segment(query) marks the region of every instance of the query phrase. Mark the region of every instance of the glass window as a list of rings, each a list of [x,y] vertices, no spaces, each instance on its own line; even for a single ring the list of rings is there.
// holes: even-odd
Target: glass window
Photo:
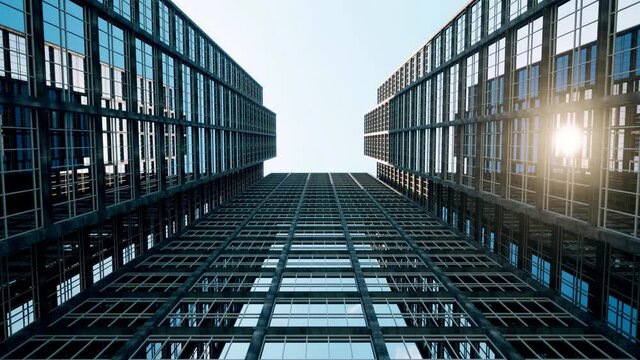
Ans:
[[[88,75],[85,52],[85,37],[84,30],[86,25],[84,17],[83,8],[68,0],[44,0],[43,5],[44,31],[45,43],[45,70],[46,84],[54,89],[49,90],[50,96],[60,101],[68,101],[76,103],[87,104],[87,91],[86,86]]]
[[[152,0],[138,0],[138,17],[139,27],[143,30],[150,34],[153,34],[153,19]]]
[[[170,45],[170,20],[169,9],[167,5],[163,1],[159,1],[159,25],[160,33],[159,35],[160,41],[167,45]]]
[[[123,265],[126,264],[132,260],[136,257],[135,244],[133,244],[126,246],[122,251],[122,261]]]
[[[635,339],[637,335],[638,319],[638,309],[633,307],[629,304],[616,298],[615,296],[609,295],[608,302],[607,321],[610,327],[619,332],[628,338]]]
[[[98,18],[99,36],[100,56],[102,79],[102,107],[126,111],[127,109],[126,103],[128,88],[125,48],[124,34],[123,30],[103,19]]]
[[[446,62],[450,60],[452,56],[453,26],[450,25],[450,26],[445,29],[443,41],[444,41],[444,62]]]
[[[154,115],[155,105],[155,87],[153,64],[153,50],[150,45],[138,39],[135,40],[136,48],[136,69],[137,111],[142,114]]]
[[[371,360],[375,358],[372,347],[369,341],[357,339],[343,338],[334,337],[330,338],[304,338],[288,337],[283,340],[272,339],[268,338],[264,343],[260,358],[265,360],[288,359],[308,359],[313,360],[346,359]]]
[[[482,17],[482,1],[478,1],[472,5],[471,10],[471,18],[470,41],[470,45],[476,44],[481,38],[481,31],[482,25],[481,27]]]
[[[11,336],[34,321],[34,305],[33,300],[30,300],[14,308],[9,312],[6,315],[8,326],[8,336]]]
[[[24,34],[25,30],[25,21],[24,4],[23,0],[0,0],[0,14],[3,14],[0,18],[0,25],[19,32]]]
[[[487,35],[488,35],[499,29],[502,23],[502,0],[488,0],[488,20]]]
[[[514,243],[510,243],[510,264],[517,268],[518,265],[518,245]]]
[[[505,62],[505,38],[502,38],[488,46],[487,65],[487,80],[485,84],[485,114],[491,114],[502,113],[504,110],[504,84]]]
[[[456,21],[456,54],[460,54],[464,51],[466,44],[465,45],[466,37],[466,14],[463,13]]]
[[[566,271],[563,270],[561,273],[561,287],[560,291],[562,296],[581,308],[586,311],[588,304],[589,284],[583,280],[582,280]]]
[[[515,111],[540,106],[539,94],[540,72],[540,66],[542,54],[542,18],[538,18],[529,24],[518,29],[516,35],[515,57],[516,57],[513,79],[513,103]]]
[[[181,119],[188,121],[193,121],[192,114],[193,116],[192,107],[192,91],[191,86],[192,82],[191,75],[191,69],[188,65],[182,64],[182,114]]]
[[[131,4],[130,0],[112,0],[113,8],[115,12],[116,13],[122,16],[127,20],[131,20]]]
[[[175,70],[174,59],[166,54],[162,52],[162,98],[164,109],[164,116],[170,118],[176,118],[176,95]]]
[[[550,286],[550,262],[545,260],[537,255],[532,254],[531,259],[532,263],[531,264],[531,274],[533,278],[544,285],[548,287]]]
[[[291,300],[281,300],[276,301],[271,319],[270,327],[362,327],[366,326],[362,306],[360,303],[345,300],[341,301],[316,299],[304,300],[299,299]]]
[[[112,273],[113,269],[113,257],[109,256],[104,259],[93,265],[92,274],[93,272],[93,284],[99,281],[106,276]]]
[[[527,0],[510,0],[510,6],[509,4],[510,14],[510,20],[512,20],[527,11]]]
[[[56,286],[57,301],[57,305],[59,306],[74,296],[80,293],[81,288],[80,287],[80,276],[79,274],[65,280]]]
[[[184,54],[184,22],[182,18],[176,15],[175,18],[175,48],[180,54]]]

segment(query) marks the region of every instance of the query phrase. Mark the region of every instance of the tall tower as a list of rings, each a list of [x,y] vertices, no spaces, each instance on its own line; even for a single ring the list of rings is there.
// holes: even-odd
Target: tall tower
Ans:
[[[108,0],[100,1],[54,0],[0,0],[0,175],[0,344],[32,323],[48,317],[76,295],[143,254],[263,177],[263,161],[275,156],[275,114],[262,105],[262,87],[169,0]]]
[[[632,359],[635,348],[616,345],[614,331],[603,327],[574,309],[567,312],[549,291],[528,276],[500,263],[499,256],[489,254],[400,194],[367,174],[271,174],[258,184],[194,222],[191,226],[69,301],[45,319],[8,339],[0,356],[8,358],[65,358],[174,359],[180,358],[237,359],[468,359],[585,358]]]
[[[365,116],[364,153],[378,160],[377,177],[412,199],[434,215],[516,268],[525,272],[573,307],[585,311],[631,342],[637,342],[640,304],[640,173],[637,123],[640,113],[640,52],[640,3],[636,1],[608,0],[534,1],[479,0],[470,2],[426,42],[378,88],[378,105]]]

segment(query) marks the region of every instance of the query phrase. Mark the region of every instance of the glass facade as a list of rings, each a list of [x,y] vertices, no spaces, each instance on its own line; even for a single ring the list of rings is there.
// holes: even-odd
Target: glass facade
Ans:
[[[378,160],[377,177],[407,196],[505,262],[533,277],[538,284],[555,292],[579,311],[584,311],[634,343],[639,339],[632,325],[638,323],[640,277],[637,272],[640,256],[640,176],[637,128],[640,105],[636,95],[640,88],[640,41],[639,0],[575,0],[564,1],[474,0],[457,13],[410,58],[425,57],[425,49],[433,49],[433,59],[412,82],[396,81],[413,63],[410,59],[378,87],[378,105],[364,116],[364,154]],[[425,122],[412,122],[412,114],[425,114]],[[422,97],[410,96],[419,90]]]
[[[107,257],[93,268],[94,276],[102,277],[87,296],[74,296],[80,277],[72,268],[53,294],[67,306],[1,354],[6,358],[58,357],[157,359],[357,359],[469,359],[560,358],[632,358],[633,352],[589,328],[590,322],[568,311],[543,288],[534,286],[524,277],[513,273],[464,236],[445,226],[441,220],[368,174],[331,173],[291,174],[272,174],[158,245],[149,253],[139,253],[136,243],[121,247],[121,258],[134,264],[109,275],[115,258]],[[637,323],[631,320],[638,312],[618,296],[609,300],[609,328],[635,334]],[[31,321],[32,303],[19,303],[12,306],[10,331],[17,332]],[[581,284],[563,275],[572,295],[588,292]],[[457,212],[450,210],[447,217],[451,222]]]
[[[0,179],[0,343],[20,337],[22,328],[55,312],[59,305],[74,302],[85,289],[109,278],[175,234],[263,177],[263,162],[275,155],[275,114],[262,105],[262,87],[170,2],[159,0],[118,0],[100,1],[46,0],[42,1],[0,0],[0,148],[2,152]],[[100,335],[86,341],[109,353]],[[223,62],[227,76],[223,77],[214,64]],[[115,336],[108,343],[122,345],[122,338]],[[74,356],[63,352],[51,357],[65,358]],[[223,122],[219,114],[223,108],[226,112]],[[78,352],[78,357],[92,357]]]

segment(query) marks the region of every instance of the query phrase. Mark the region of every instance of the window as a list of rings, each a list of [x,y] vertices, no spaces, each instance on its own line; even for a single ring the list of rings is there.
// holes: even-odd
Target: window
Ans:
[[[518,245],[514,243],[510,243],[510,264],[517,268],[518,265]]]
[[[452,36],[453,30],[453,26],[450,26],[445,29],[444,34],[443,40],[444,42],[444,62],[446,62],[450,60],[452,56],[452,46],[453,34]]]
[[[130,0],[112,0],[114,12],[122,16],[127,20],[131,20],[131,5]]]
[[[139,27],[143,30],[150,34],[153,34],[153,17],[152,4],[152,0],[138,0],[138,15]]]
[[[135,40],[136,48],[136,70],[137,112],[143,114],[154,115],[155,106],[154,102],[156,85],[154,81],[153,58],[153,54],[152,47],[148,44],[138,39]]]
[[[610,327],[619,332],[628,338],[635,339],[637,335],[638,319],[638,309],[633,307],[627,303],[626,303],[611,295],[608,296],[608,304],[607,321]]]
[[[480,95],[479,86],[479,54],[475,53],[466,59],[466,81],[465,104],[465,110],[467,115],[471,116],[475,115],[475,110],[477,106],[478,100],[478,96]]]
[[[30,300],[9,311],[6,315],[8,326],[8,336],[11,336],[34,321],[34,305],[33,300]]]
[[[159,23],[160,33],[159,35],[160,41],[167,45],[170,45],[170,20],[169,9],[167,5],[163,1],[159,1]]]
[[[191,96],[192,92],[191,85],[191,69],[188,65],[182,64],[182,115],[180,119],[188,121],[193,121],[192,114],[192,100]]]
[[[175,48],[180,54],[184,54],[184,23],[181,17],[177,16],[175,16]]]
[[[368,340],[347,337],[343,338],[334,337],[328,338],[320,338],[312,337],[306,338],[288,337],[283,340],[266,338],[260,357],[260,359],[266,360],[287,359],[311,359],[315,360],[336,359],[347,359],[370,360],[375,359],[372,347]]]
[[[113,258],[114,257],[110,256],[106,258],[93,265],[93,283],[96,283],[106,276],[112,273],[113,269]]]
[[[74,296],[80,293],[81,288],[80,287],[80,275],[78,274],[64,281],[56,286],[57,301],[57,305],[59,306]]]
[[[532,263],[531,264],[531,274],[534,279],[544,285],[548,287],[550,286],[550,263],[542,258],[532,253],[531,259]]]
[[[85,62],[85,38],[84,33],[85,25],[83,8],[68,0],[46,0],[43,4],[44,34],[45,40],[45,71],[46,85],[56,89],[50,91],[50,96],[54,95],[58,101],[72,102],[87,105],[87,95],[86,82],[89,75],[87,70],[88,66]]]
[[[357,289],[355,278],[351,276],[337,276],[325,275],[327,276],[297,274],[295,275],[285,275],[282,280],[279,291],[286,292],[355,292]],[[264,278],[264,281],[268,281],[267,287],[271,282],[269,278]]]
[[[99,37],[100,56],[102,80],[102,107],[120,110],[127,111],[127,107],[126,103],[128,90],[128,74],[126,66],[127,62],[125,52],[124,31],[118,27],[101,18],[98,19]]]
[[[126,264],[132,260],[136,257],[135,248],[135,244],[132,244],[125,247],[122,252],[123,265]]]
[[[478,1],[472,5],[471,10],[471,18],[470,41],[470,45],[476,44],[481,38],[481,32],[482,24],[481,26],[482,18],[482,1]]]
[[[366,326],[362,306],[361,304],[345,300],[340,301],[315,299],[305,300],[298,299],[292,300],[284,300],[280,299],[275,304],[270,324],[270,327],[362,327]]]
[[[509,5],[510,12],[509,16],[510,15],[509,19],[512,20],[527,11],[527,0],[510,0],[510,7]]]
[[[487,36],[500,28],[502,21],[502,0],[488,0],[488,19]]]
[[[176,114],[176,95],[175,72],[174,59],[162,52],[162,99],[164,107],[164,116],[170,118],[175,118]]]
[[[561,273],[561,294],[562,296],[581,308],[586,311],[588,304],[589,284],[583,280],[582,280],[566,271],[563,270]]]
[[[456,21],[456,54],[462,53],[465,48],[466,32],[466,14],[463,13]]]
[[[0,25],[17,31],[24,34],[25,29],[25,25],[24,2],[20,0],[16,1],[8,0],[0,0],[0,13],[4,15],[0,19]],[[3,66],[4,64],[0,62],[0,66]]]
[[[502,113],[504,110],[504,85],[505,63],[505,38],[502,38],[488,46],[487,69],[487,80],[485,84],[485,99],[486,114],[491,114]]]

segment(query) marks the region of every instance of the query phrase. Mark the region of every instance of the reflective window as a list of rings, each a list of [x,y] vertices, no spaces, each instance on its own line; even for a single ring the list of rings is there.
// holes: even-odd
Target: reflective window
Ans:
[[[167,45],[170,45],[170,20],[169,9],[167,5],[163,1],[159,1],[159,25],[160,33],[159,35],[160,41]]]
[[[139,147],[140,185],[143,194],[148,194],[158,190],[158,162],[156,149],[158,138],[157,127],[157,123],[154,122],[138,121]],[[153,244],[153,237],[151,237],[151,244]]]
[[[78,274],[65,280],[56,286],[57,301],[57,305],[59,306],[74,296],[80,293],[81,288],[80,283],[80,275]]]
[[[148,33],[153,35],[153,19],[152,0],[138,0],[138,17],[139,27]]]
[[[68,0],[44,0],[43,5],[44,31],[45,43],[45,70],[46,84],[54,89],[50,89],[49,96],[60,101],[68,101],[76,103],[87,104],[87,80],[89,76],[87,69],[85,50],[85,24],[83,8]]]
[[[182,18],[176,15],[175,18],[175,48],[180,54],[184,54],[184,26]]]
[[[561,283],[560,290],[561,296],[567,299],[586,311],[588,304],[589,284],[583,280],[580,279],[574,275],[566,271],[562,270],[561,273]]]
[[[443,40],[444,42],[444,62],[446,62],[450,60],[452,56],[452,52],[453,30],[453,26],[450,26],[445,29],[444,34]]]
[[[118,14],[122,16],[127,20],[131,20],[131,0],[112,0],[112,3],[114,11]]]
[[[513,104],[514,111],[540,106],[539,94],[540,72],[540,66],[542,54],[542,18],[539,18],[516,31],[517,40],[515,50],[515,69],[512,77],[513,87]]]
[[[545,260],[537,255],[533,254],[531,257],[531,274],[533,278],[544,285],[548,287],[550,286],[550,262]]]
[[[11,336],[34,321],[35,317],[34,312],[34,305],[33,300],[30,300],[14,308],[6,314],[8,332],[8,336]]]
[[[177,184],[178,178],[178,170],[177,166],[178,162],[177,145],[178,138],[177,137],[177,129],[176,125],[168,124],[164,124],[164,150],[165,148],[164,170],[166,177],[167,186],[172,186]]]
[[[633,307],[629,304],[609,294],[607,305],[608,306],[607,315],[607,321],[608,325],[628,338],[635,339],[637,335],[638,321],[638,309]]]
[[[127,61],[126,62],[124,35],[123,30],[103,19],[98,19],[100,56],[102,80],[102,107],[127,111],[126,103],[128,90],[128,76],[126,67]]]
[[[482,25],[481,27],[482,17],[482,1],[478,1],[471,6],[471,18],[470,41],[470,45],[476,44],[481,38],[481,31]]]
[[[130,120],[120,118],[102,117],[103,154],[104,158],[105,174],[105,198],[107,205],[111,205],[131,199],[133,196],[133,189],[132,154]]]
[[[13,30],[23,33],[25,32],[25,13],[24,4],[23,0],[0,0],[0,13],[4,15],[0,19],[0,26],[6,27]]]
[[[153,50],[150,45],[138,39],[135,40],[136,48],[136,71],[137,111],[143,114],[154,115],[155,105],[155,87],[153,64]]]
[[[174,59],[166,54],[162,52],[162,98],[164,110],[164,117],[175,118],[176,116],[176,92]]]
[[[362,304],[347,300],[327,300],[315,299],[305,300],[301,299],[287,300],[279,299],[275,304],[270,323],[270,327],[362,327],[366,326],[362,306]]]
[[[112,273],[113,269],[113,258],[114,257],[110,256],[106,258],[93,265],[92,271],[93,275],[93,284],[99,281],[106,276]]]
[[[499,29],[502,23],[502,0],[488,0],[488,20],[487,35],[492,34],[495,30]]]
[[[504,89],[505,59],[505,38],[502,38],[488,46],[487,67],[487,80],[485,84],[485,114],[494,114],[504,112]]]
[[[334,337],[326,338],[312,337],[306,338],[288,337],[282,340],[267,338],[264,343],[260,358],[265,360],[288,359],[310,359],[314,360],[345,359],[371,360],[375,359],[370,341],[369,340],[345,337],[346,338]]]
[[[466,37],[466,14],[463,13],[456,21],[456,54],[462,53],[465,48],[466,44],[465,45]]]
[[[357,291],[355,279],[353,276],[349,276],[327,275],[321,276],[318,274],[314,275],[302,274],[292,274],[290,275],[285,275],[282,279],[279,291],[286,292],[353,292]]]
[[[39,167],[39,139],[37,133],[37,123],[32,117],[32,113],[29,108],[11,107],[0,105],[0,147],[3,151],[0,169],[0,180],[3,190],[0,194],[1,207],[0,218],[0,237],[4,238],[25,231],[42,227],[42,213]]]
[[[51,193],[53,205],[53,217],[56,222],[85,213],[90,212],[96,209],[96,165],[95,144],[94,119],[86,114],[55,112],[49,112],[49,123],[51,163]]]
[[[380,326],[385,327],[465,327],[472,326],[472,320],[458,304],[454,299],[438,299],[420,300],[406,299],[402,300],[390,299],[384,301],[373,299],[373,306]]]
[[[193,116],[192,107],[192,91],[191,86],[192,82],[191,75],[191,69],[188,65],[182,64],[182,114],[181,119],[188,121],[193,121],[192,114]]]
[[[488,339],[482,336],[456,336],[407,337],[394,337],[384,338],[389,355],[391,360],[414,359],[493,359],[502,358]]]
[[[251,300],[239,299],[193,299],[185,298],[172,310],[165,320],[166,325],[173,327],[253,327],[257,325],[259,316],[264,305]]]
[[[475,53],[466,59],[466,79],[465,102],[465,114],[468,116],[473,116],[478,105],[478,101],[480,93],[479,86],[479,54]]]
[[[509,19],[512,20],[527,11],[527,0],[510,0],[509,9],[510,9],[509,14]]]

